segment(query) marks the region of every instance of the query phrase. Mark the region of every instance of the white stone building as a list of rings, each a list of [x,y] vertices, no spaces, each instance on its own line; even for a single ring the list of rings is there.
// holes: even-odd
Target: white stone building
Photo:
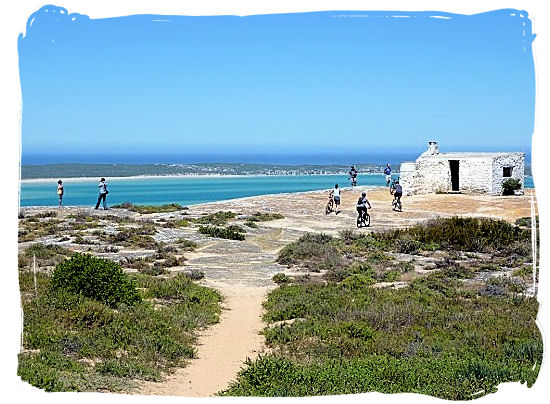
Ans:
[[[518,192],[523,193],[524,188],[524,174],[525,154],[500,152],[494,153],[439,153],[438,142],[429,142],[429,148],[417,158],[416,162],[402,162],[400,168],[400,181],[405,195],[444,192],[455,192],[479,194],[502,195],[502,183],[509,178],[517,178],[521,183],[521,188]]]

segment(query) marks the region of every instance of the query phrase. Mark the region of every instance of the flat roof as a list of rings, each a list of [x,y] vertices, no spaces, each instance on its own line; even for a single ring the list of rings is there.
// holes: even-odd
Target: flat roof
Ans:
[[[440,153],[432,155],[420,156],[418,157],[439,158],[445,158],[443,159],[452,158],[469,158],[467,157],[478,158],[495,157],[506,156],[516,154],[520,154],[524,155],[526,153],[520,152],[451,152],[449,153]]]

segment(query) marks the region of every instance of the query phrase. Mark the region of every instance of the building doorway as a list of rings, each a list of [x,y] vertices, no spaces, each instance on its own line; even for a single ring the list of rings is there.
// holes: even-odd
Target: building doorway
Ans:
[[[451,176],[451,190],[454,191],[459,191],[459,160],[449,160]]]

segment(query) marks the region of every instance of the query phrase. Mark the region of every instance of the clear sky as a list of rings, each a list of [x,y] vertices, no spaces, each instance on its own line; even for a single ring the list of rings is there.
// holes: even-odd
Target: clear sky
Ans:
[[[23,102],[22,135],[23,154],[138,154],[349,153],[423,150],[428,140],[438,140],[442,151],[530,150],[534,122],[535,78],[532,50],[531,22],[524,11],[504,10],[471,16],[436,13],[375,12],[333,12],[234,17],[133,16],[96,20],[48,5],[29,18],[26,34],[19,39],[20,70]]]

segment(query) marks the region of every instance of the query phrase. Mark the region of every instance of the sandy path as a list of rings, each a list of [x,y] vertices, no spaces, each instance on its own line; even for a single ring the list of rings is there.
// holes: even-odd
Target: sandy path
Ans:
[[[269,287],[254,287],[248,286],[230,287],[208,283],[208,285],[217,288],[225,297],[225,309],[221,314],[220,322],[201,333],[197,346],[198,356],[185,368],[179,369],[164,381],[159,383],[149,382],[143,384],[138,394],[198,397],[211,396],[228,387],[228,382],[234,380],[237,373],[243,365],[243,361],[248,357],[254,359],[263,349],[263,336],[258,333],[263,327],[261,320],[262,303]]]

